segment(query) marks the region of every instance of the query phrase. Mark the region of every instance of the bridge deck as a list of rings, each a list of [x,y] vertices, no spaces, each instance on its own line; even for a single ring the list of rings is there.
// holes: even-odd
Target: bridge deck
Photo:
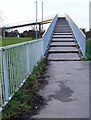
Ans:
[[[42,89],[40,90],[38,94],[42,96],[45,100],[46,98],[46,105],[41,109],[39,113],[33,116],[33,118],[59,118],[63,120],[66,120],[61,118],[72,118],[74,119],[65,119],[68,120],[89,120],[86,118],[89,118],[89,62],[83,61],[49,61],[47,68],[44,75],[46,78],[42,80],[48,81],[48,85],[47,85]],[[80,119],[78,119],[78,118],[82,118]],[[83,118],[85,119],[81,119]]]
[[[83,61],[77,61],[80,60],[79,50],[75,41],[75,40],[74,36],[70,27],[65,19],[66,18],[59,18],[56,24],[52,38],[49,50],[48,51],[48,65],[45,73],[44,76],[49,76],[44,79],[44,80],[48,81],[48,85],[45,86],[45,88],[39,91],[39,95],[46,99],[46,103],[45,107],[36,115],[32,117],[35,118],[59,118],[63,120],[65,120],[61,118],[74,118],[72,120],[75,118],[80,118],[79,120],[83,120],[81,118],[85,118],[85,120],[88,120],[89,116],[89,62]]]

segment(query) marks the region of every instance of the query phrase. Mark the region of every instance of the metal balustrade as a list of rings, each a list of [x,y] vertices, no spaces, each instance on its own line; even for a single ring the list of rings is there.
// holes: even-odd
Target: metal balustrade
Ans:
[[[48,45],[51,39],[52,34],[55,26],[58,19],[58,13],[54,18],[48,29],[43,38],[44,46],[44,54],[48,48]]]
[[[37,65],[37,63],[41,58],[43,55],[43,39],[39,39],[41,40],[33,40],[35,41],[26,42],[18,44],[8,46],[4,47],[3,46],[0,50],[0,60],[3,60],[1,61],[0,61],[1,65],[0,63],[0,100],[1,98],[0,103],[1,101],[0,105],[2,106],[6,106],[4,105],[10,100],[12,96],[19,88],[24,82],[31,73],[35,65]],[[2,68],[3,65],[3,70]],[[4,79],[1,79],[2,78]]]
[[[67,14],[65,16],[67,21],[68,21],[69,24],[72,29],[74,35],[77,42],[79,46],[83,56],[81,57],[85,58],[86,56],[85,57],[86,47],[86,36],[84,34],[77,26]]]
[[[10,99],[11,99],[15,92],[16,91],[21,87],[27,78],[31,73],[33,70],[34,66],[36,66],[38,61],[43,57],[49,41],[53,30],[56,23],[57,17],[57,15],[56,15],[51,24],[49,27],[49,28],[45,34],[44,38],[38,40],[28,41],[30,42],[25,42],[17,44],[15,44],[3,47],[0,47],[0,111],[1,111],[3,107],[7,104]]]

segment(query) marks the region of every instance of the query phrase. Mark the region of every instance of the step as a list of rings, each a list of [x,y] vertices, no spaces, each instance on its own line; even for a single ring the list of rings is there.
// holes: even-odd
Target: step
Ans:
[[[56,25],[68,25],[67,21],[65,21],[59,20],[61,21],[57,21]]]
[[[67,40],[69,39],[66,40],[62,39],[63,40],[56,39],[55,40],[51,40],[51,42],[74,42],[74,40],[69,40],[71,39]]]
[[[51,42],[50,46],[51,45],[68,45],[72,46],[73,45],[77,45],[73,42]]]
[[[55,28],[61,29],[59,28],[67,29],[65,28],[70,29],[71,29],[71,27],[66,25],[62,26],[63,25],[58,26],[60,25],[56,25]]]
[[[59,39],[60,38],[64,39],[65,37],[65,39],[74,38],[72,35],[72,37],[68,36],[70,37],[63,36],[59,37],[54,37],[53,35],[52,39]]]
[[[78,54],[76,53],[52,53],[54,54],[49,54],[48,56],[48,60],[57,61],[71,61],[72,59],[72,61],[76,60],[80,60],[80,58]]]
[[[65,52],[63,53],[67,52],[65,53],[69,52],[69,53],[73,52],[78,53],[78,49],[75,47],[50,47],[49,51],[50,53],[57,52]]]
[[[71,27],[67,24],[64,25],[60,24],[62,25],[58,24],[60,25],[56,24],[56,27]]]
[[[71,33],[53,33],[53,35],[74,35]]]
[[[50,41],[53,42],[74,42],[75,40],[71,38],[54,38]]]
[[[59,42],[64,41],[64,42],[67,41],[69,42],[70,41],[75,41],[75,39],[73,38],[52,38],[51,42],[52,41],[61,41]]]
[[[78,51],[74,50],[76,51],[70,51],[72,50],[68,51],[63,50],[65,51],[61,50],[63,51],[59,50],[60,51],[52,50],[53,51],[49,50],[48,52],[49,54],[58,53],[78,53]]]
[[[70,28],[63,28],[59,27],[61,28],[56,28],[53,30],[73,30]]]
[[[72,33],[72,30],[54,30],[54,33]]]
[[[52,38],[73,38],[73,35],[53,35]]]
[[[76,47],[76,45],[50,45],[50,47]]]
[[[66,22],[64,22],[60,21],[56,23],[56,26],[62,25],[63,26],[68,26],[70,25]]]

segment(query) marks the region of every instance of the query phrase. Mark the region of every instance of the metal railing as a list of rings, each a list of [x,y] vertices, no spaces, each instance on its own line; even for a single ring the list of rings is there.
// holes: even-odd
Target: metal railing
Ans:
[[[6,103],[10,100],[12,96],[20,87],[31,73],[35,65],[37,65],[37,63],[41,58],[43,55],[43,39],[39,39],[41,40],[36,40],[28,42],[20,43],[21,44],[16,44],[4,47],[3,46],[0,50],[0,60],[3,60],[1,61],[0,61],[1,65],[0,63],[0,90],[1,88],[0,93],[0,97],[1,101],[0,99],[1,104],[0,102],[1,107],[6,105]]]
[[[15,44],[3,47],[0,47],[0,111],[1,111],[3,107],[7,104],[10,99],[11,99],[15,92],[16,91],[21,87],[27,78],[31,73],[35,65],[37,65],[37,62],[44,56],[45,50],[47,50],[48,43],[51,37],[51,35],[52,33],[57,20],[57,14],[49,27],[48,31],[45,34],[44,38],[38,40],[28,41],[30,42],[25,42],[17,44]]]
[[[79,46],[83,56],[81,57],[85,58],[86,56],[85,57],[86,47],[86,36],[84,34],[77,26],[67,14],[65,16],[67,21],[68,21],[69,24],[72,29],[74,35],[77,42]]]
[[[57,14],[52,21],[52,22],[49,27],[43,38],[44,46],[44,54],[48,48],[48,44],[50,40],[55,26],[58,19],[58,14]]]

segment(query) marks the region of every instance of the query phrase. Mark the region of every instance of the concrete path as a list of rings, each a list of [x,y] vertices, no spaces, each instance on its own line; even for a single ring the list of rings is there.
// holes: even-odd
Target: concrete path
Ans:
[[[46,73],[44,74],[45,78],[48,82],[48,86],[47,84],[42,91],[41,89],[38,94],[45,98],[47,103],[46,103],[45,107],[36,115],[32,117],[35,118],[60,118],[61,120],[65,120],[61,118],[73,118],[73,119],[70,120],[75,120],[74,118],[79,118],[81,119],[79,120],[84,120],[82,119],[80,118],[85,118],[83,119],[86,120],[89,118],[89,62],[83,61],[79,61],[81,56],[79,51],[78,46],[75,39],[72,31],[70,27],[65,18],[59,18],[56,24],[52,37],[50,45],[48,52],[48,61],[49,63],[47,67]]]
[[[45,76],[49,76],[44,79],[48,81],[48,85],[42,90],[40,90],[38,94],[42,96],[46,99],[47,103],[47,105],[36,115],[32,117],[35,118],[85,118],[84,120],[88,120],[86,118],[89,118],[89,62],[83,61],[61,61],[57,62],[53,61],[50,61],[47,67],[47,69],[45,75]]]

